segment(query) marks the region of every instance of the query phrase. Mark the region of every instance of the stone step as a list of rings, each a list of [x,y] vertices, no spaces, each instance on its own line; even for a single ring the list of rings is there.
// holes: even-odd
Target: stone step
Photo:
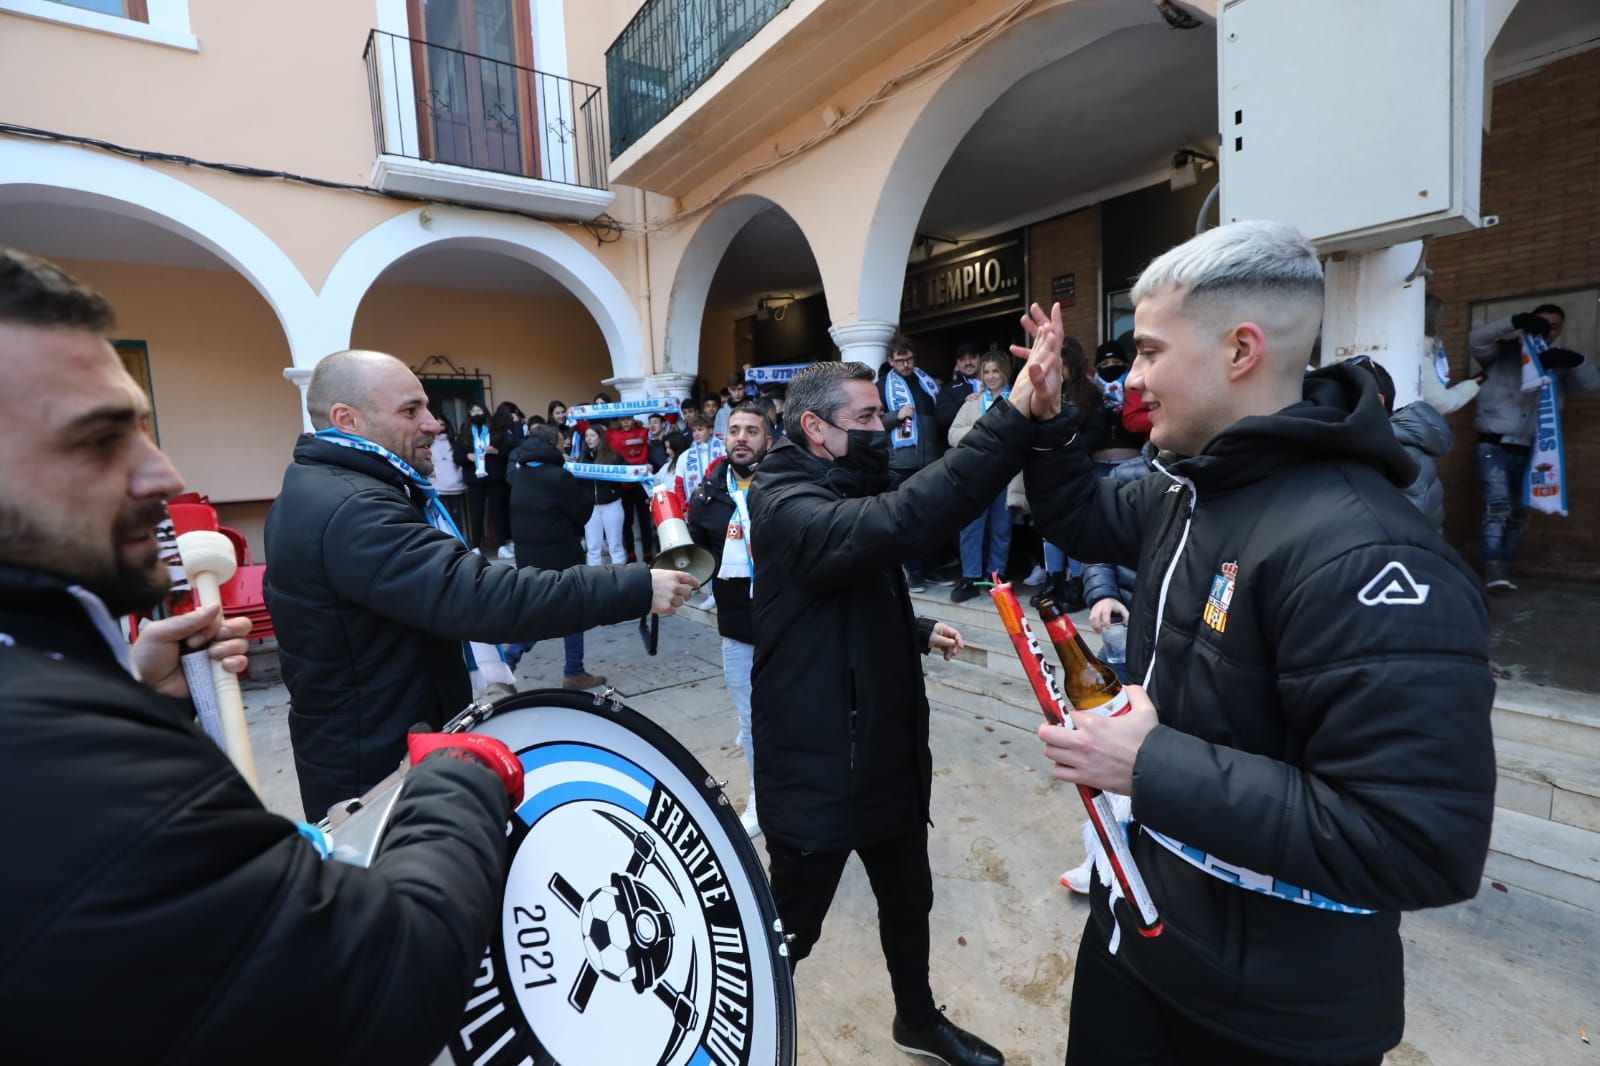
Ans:
[[[1497,739],[1524,743],[1594,760],[1600,760],[1600,696],[1512,681],[1501,681],[1497,687],[1494,703],[1493,729]]]
[[[1600,913],[1600,833],[1497,807],[1484,878]]]
[[[1600,760],[1523,742],[1497,738],[1495,743],[1498,779],[1495,801],[1499,807],[1600,833]]]

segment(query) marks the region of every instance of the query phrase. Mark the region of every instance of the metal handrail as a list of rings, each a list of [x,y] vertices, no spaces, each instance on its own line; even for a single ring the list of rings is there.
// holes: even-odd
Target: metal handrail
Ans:
[[[608,189],[605,114],[600,87],[473,52],[372,29],[363,48],[377,153],[533,178],[598,190]]]
[[[606,52],[607,86],[609,93],[612,159],[621,154],[685,100],[778,13],[790,5],[791,0],[646,0]]]

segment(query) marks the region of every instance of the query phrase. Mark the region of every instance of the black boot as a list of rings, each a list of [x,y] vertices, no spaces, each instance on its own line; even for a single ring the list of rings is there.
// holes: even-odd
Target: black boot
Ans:
[[[1062,595],[1062,584],[1066,574],[1058,572],[1047,572],[1045,583],[1029,599],[1029,605],[1036,609],[1046,599],[1050,599],[1059,603]]]
[[[979,591],[973,580],[963,577],[951,591],[950,598],[951,603],[962,603],[972,599],[978,595]]]
[[[1083,593],[1083,582],[1081,577],[1074,577],[1066,581],[1062,589],[1061,605],[1069,612],[1076,612],[1084,610],[1087,606]]]
[[[892,1026],[892,1035],[895,1045],[904,1052],[945,1063],[949,1066],[1003,1066],[1004,1058],[1001,1052],[973,1034],[967,1032],[948,1020],[941,1012],[930,1025],[920,1030],[912,1030],[905,1026],[897,1015]]]

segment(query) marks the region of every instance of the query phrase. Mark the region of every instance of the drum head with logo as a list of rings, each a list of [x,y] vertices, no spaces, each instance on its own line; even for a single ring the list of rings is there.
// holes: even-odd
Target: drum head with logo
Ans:
[[[442,1061],[481,1066],[558,1063],[564,1066],[761,1066],[794,1062],[794,994],[774,904],[760,860],[717,784],[686,750],[653,722],[613,701],[562,691],[532,691],[505,698],[475,731],[495,736],[517,753],[525,769],[525,798],[511,819],[508,875],[498,929],[475,977],[464,1017]]]

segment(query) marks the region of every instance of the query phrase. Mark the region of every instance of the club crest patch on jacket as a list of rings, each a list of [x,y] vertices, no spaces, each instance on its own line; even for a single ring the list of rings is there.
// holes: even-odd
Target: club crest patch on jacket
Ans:
[[[1237,560],[1222,564],[1220,570],[1213,578],[1203,616],[1204,623],[1219,633],[1225,632],[1230,605],[1235,591],[1238,568]]]

